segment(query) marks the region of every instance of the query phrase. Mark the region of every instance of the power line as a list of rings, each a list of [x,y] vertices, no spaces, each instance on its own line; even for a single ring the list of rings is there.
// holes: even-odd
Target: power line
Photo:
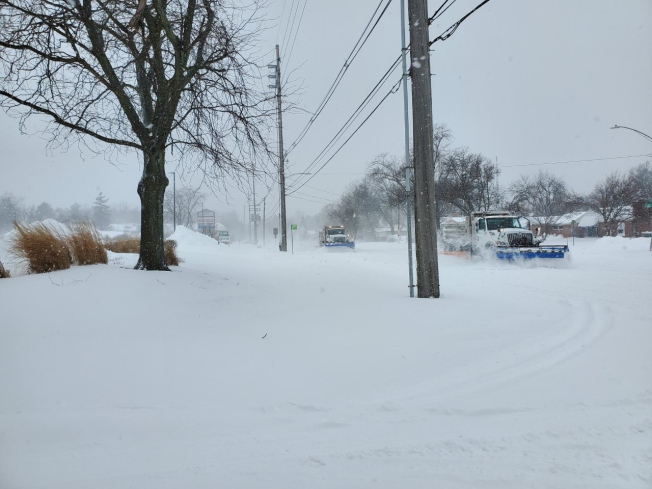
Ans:
[[[334,202],[334,200],[308,194],[307,194],[303,192],[297,192],[299,191],[295,192],[300,195],[326,201],[327,202]]]
[[[304,0],[304,3],[300,18],[297,26],[289,53],[289,54],[286,59],[286,65],[289,69],[291,58],[298,33],[299,32],[303,17],[308,0]],[[288,78],[290,72],[288,68]],[[297,10],[298,12],[298,7]]]
[[[372,89],[343,125],[313,161],[306,169],[305,173],[309,173],[312,168],[317,165],[326,152],[334,146],[344,133],[352,124],[356,120],[372,99],[378,92],[382,86],[389,78],[389,77],[399,64],[400,60],[400,56],[399,56]],[[298,181],[293,183],[290,187],[295,186],[299,183]]]
[[[305,185],[306,187],[319,191],[333,195],[339,196],[342,194],[333,192],[322,190],[324,189],[319,189],[319,188],[308,185]],[[324,175],[323,173],[322,175]]]
[[[280,200],[281,199],[277,200],[273,206],[272,210],[268,211],[269,213],[265,215],[265,220],[269,220],[273,217],[276,217],[276,212],[278,209],[280,205]]]
[[[296,140],[292,143],[287,151],[288,155],[298,145],[305,136],[332,97],[335,91],[341,82],[346,72],[351,64],[355,59],[384,14],[392,0],[388,0],[384,8],[373,27],[367,32],[384,0],[380,0],[378,5],[353,48],[326,94],[318,106],[315,112],[306,125],[302,130]],[[367,35],[365,39],[365,32]]]
[[[428,20],[429,25],[431,24],[451,7],[456,1],[457,0],[452,0],[452,2],[445,8],[444,8],[448,2],[450,0],[445,0],[439,8]]]
[[[288,194],[288,198],[289,197],[317,204],[325,205],[328,203],[316,201],[309,199],[297,196],[297,195]]]
[[[279,28],[277,32],[276,43],[274,44],[278,44],[278,39],[279,37],[282,24],[284,12],[287,1],[288,0],[284,0],[283,5],[282,12],[279,23]]]
[[[508,165],[499,165],[500,168],[525,167],[528,166],[536,166],[549,165],[564,164],[584,162],[603,161],[609,160],[622,159],[644,157],[652,157],[652,155],[648,154],[644,154],[642,155],[638,155],[624,156],[601,158],[593,159],[573,160],[553,162],[535,163],[526,164]]]
[[[429,42],[429,46],[432,46],[435,42],[440,41],[444,41],[451,37],[463,22],[470,16],[491,0],[485,0],[477,6],[463,17],[447,29],[439,36]]]
[[[302,184],[287,195],[291,195],[296,192],[306,184],[320,172],[341,150],[353,137],[371,117],[392,93],[396,93],[402,81],[402,77],[398,83],[393,86],[390,90],[381,100],[372,111],[360,124],[355,130],[344,142],[330,157],[321,167],[317,170]]]
[[[288,32],[289,31],[291,32],[290,23],[290,19],[292,19],[292,14],[296,0],[292,0],[292,2],[289,13],[288,18],[286,25],[286,27],[282,41],[281,46],[285,46],[287,44],[285,44]],[[297,6],[298,8],[298,3]]]

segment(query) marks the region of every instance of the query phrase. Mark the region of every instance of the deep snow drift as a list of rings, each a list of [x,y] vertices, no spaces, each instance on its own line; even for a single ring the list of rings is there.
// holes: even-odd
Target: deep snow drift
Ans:
[[[362,488],[366,487],[519,488],[648,488],[652,486],[652,258],[648,241],[616,238],[576,240],[569,267],[526,267],[495,261],[467,261],[443,255],[440,261],[442,299],[415,300],[408,298],[405,243],[357,243],[357,252],[334,253],[295,240],[295,254],[280,254],[273,242],[261,249],[243,245],[224,246],[180,227],[174,235],[184,262],[170,273],[131,271],[137,256],[111,254],[110,266],[77,267],[48,275],[21,276],[0,282],[0,487],[9,489],[198,488]]]

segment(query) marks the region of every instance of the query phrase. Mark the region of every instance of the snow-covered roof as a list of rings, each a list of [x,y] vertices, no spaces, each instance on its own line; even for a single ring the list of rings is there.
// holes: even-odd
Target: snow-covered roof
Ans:
[[[556,225],[564,226],[565,225],[571,225],[573,220],[575,220],[577,227],[593,227],[603,220],[600,215],[592,211],[579,211],[577,212],[568,213],[561,216],[555,216],[548,219],[548,220]],[[543,217],[532,216],[527,218],[533,223],[540,223],[547,220]]]

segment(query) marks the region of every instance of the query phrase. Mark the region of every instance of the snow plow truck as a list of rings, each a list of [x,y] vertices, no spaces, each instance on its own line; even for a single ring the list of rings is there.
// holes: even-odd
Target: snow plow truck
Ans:
[[[470,217],[454,217],[446,219],[441,225],[442,243],[445,252],[467,252],[473,255],[489,252],[494,254],[497,258],[505,260],[542,258],[564,258],[569,249],[567,245],[542,245],[544,238],[537,228],[536,236],[530,229],[530,222],[526,217],[516,216],[504,211],[485,211],[483,212],[473,212]]]
[[[355,243],[346,232],[344,226],[337,226],[329,225],[320,230],[319,237],[319,245],[327,248],[346,247],[355,250]]]

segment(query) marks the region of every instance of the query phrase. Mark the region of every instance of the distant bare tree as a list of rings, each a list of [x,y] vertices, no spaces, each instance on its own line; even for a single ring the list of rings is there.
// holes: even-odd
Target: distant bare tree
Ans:
[[[177,151],[183,165],[217,178],[243,170],[251,171],[251,165],[260,149],[267,150],[260,125],[268,120],[266,110],[272,109],[252,87],[260,84],[248,50],[258,26],[255,17],[256,0],[242,7],[238,2],[201,0],[152,0],[148,1],[96,0],[0,0],[0,103],[8,111],[21,114],[20,129],[31,115],[46,116],[51,122],[45,132],[64,147],[79,141],[98,153],[103,151],[102,144],[142,153],[143,172],[137,190],[141,200],[141,249],[136,269],[166,270],[163,248],[163,200],[168,181],[165,170],[166,150]]]
[[[652,199],[652,166],[649,161],[639,165],[631,169],[629,173],[629,176],[636,189],[636,200],[647,200]]]
[[[176,224],[191,228],[195,221],[196,213],[205,196],[199,189],[188,187],[184,187],[176,189]],[[167,190],[165,193],[164,208],[166,221],[173,223],[174,209],[174,196],[172,190]]]
[[[435,170],[436,202],[435,201],[437,228],[439,229],[442,219],[448,215],[453,211],[453,206],[448,202],[443,199],[445,181],[441,179],[444,158],[450,153],[450,145],[453,138],[452,133],[446,124],[440,123],[434,125],[433,137],[434,165]],[[411,185],[411,189],[414,189],[414,185]]]
[[[502,202],[502,194],[498,186],[497,181],[500,170],[490,159],[480,154],[471,153],[465,148],[460,148],[450,152],[443,157],[441,164],[441,172],[439,180],[439,195],[442,202],[450,203],[466,215],[470,215],[474,211],[493,209]]]
[[[374,159],[369,165],[367,172],[367,178],[378,201],[379,206],[378,210],[384,220],[390,227],[391,233],[394,234],[395,230],[395,223],[398,228],[398,218],[399,214],[406,205],[407,194],[405,189],[406,167],[404,161],[399,158],[385,154],[381,154]]]
[[[350,185],[337,203],[326,206],[325,211],[332,224],[343,225],[350,230],[354,239],[360,230],[366,230],[370,232],[372,239],[376,240],[376,228],[379,223],[380,214],[379,209],[379,198],[374,192],[372,187],[366,178],[361,181],[355,182]]]
[[[637,189],[630,177],[622,175],[616,171],[597,183],[593,191],[586,197],[586,202],[590,209],[602,216],[607,235],[612,236],[616,236],[618,225],[631,216],[632,209],[631,206],[633,201],[637,195]]]
[[[512,203],[510,207],[529,213],[538,224],[542,227],[542,231],[547,234],[551,231],[552,227],[559,219],[563,215],[573,209],[573,197],[565,182],[560,178],[546,171],[541,171],[534,177],[522,175],[519,180],[510,185],[510,192],[512,196]]]

